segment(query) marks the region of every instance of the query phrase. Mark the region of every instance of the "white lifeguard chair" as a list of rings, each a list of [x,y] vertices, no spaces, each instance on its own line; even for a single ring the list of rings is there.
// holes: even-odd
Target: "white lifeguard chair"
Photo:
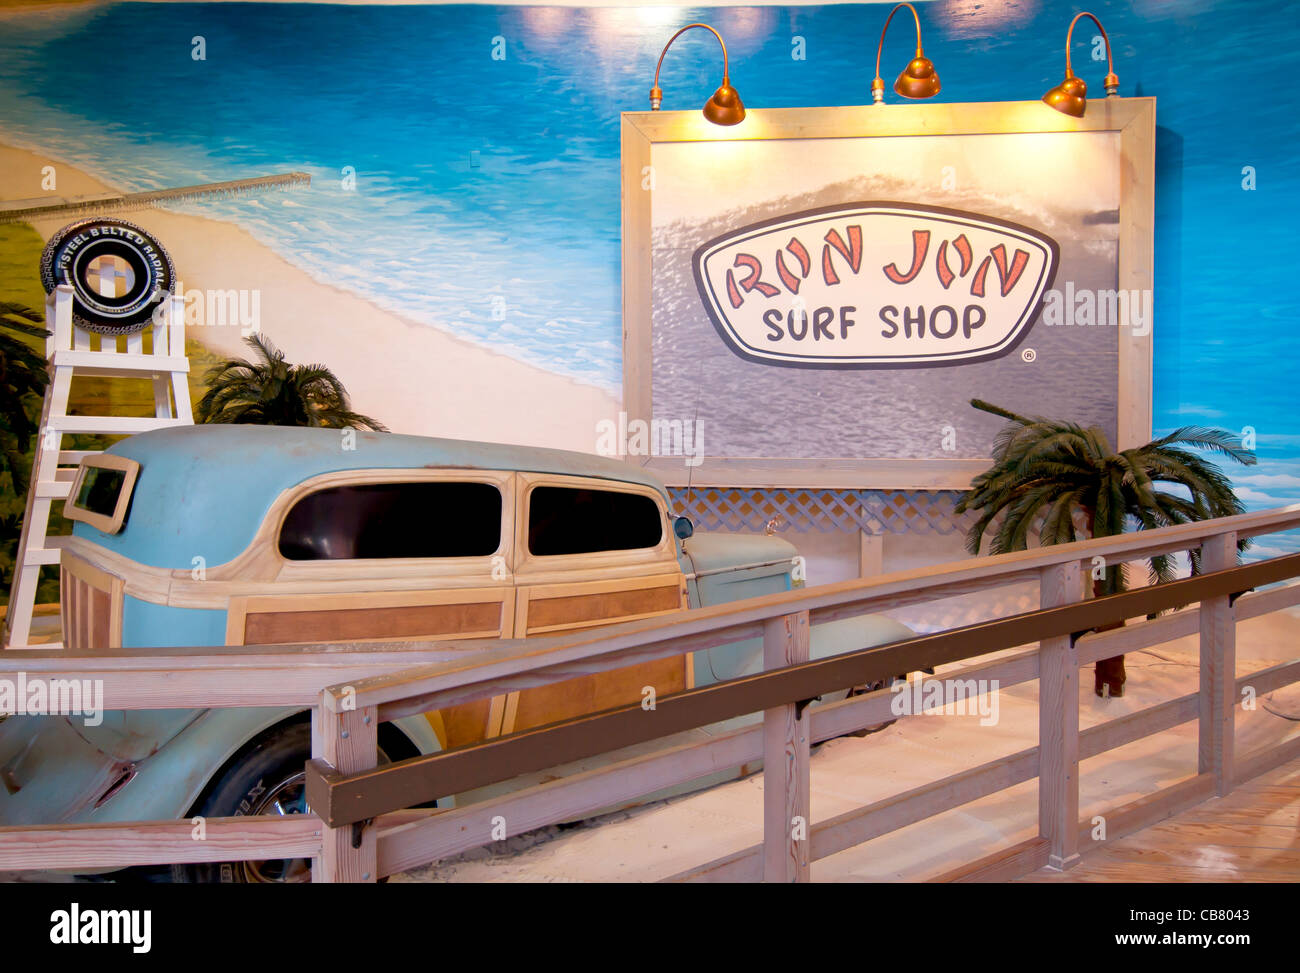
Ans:
[[[70,284],[58,284],[46,299],[46,353],[50,382],[47,386],[5,624],[5,649],[62,648],[62,642],[30,643],[32,618],[41,568],[60,562],[59,538],[47,534],[52,502],[67,499],[81,459],[97,451],[63,451],[64,436],[75,434],[126,435],[164,427],[193,424],[187,377],[190,368],[184,346],[184,300],[180,294],[166,295],[152,323],[142,330],[123,336],[102,336],[73,324],[74,289]],[[117,378],[152,378],[156,415],[143,417],[69,415],[68,410],[73,376]],[[145,333],[151,333],[151,348],[145,352]]]

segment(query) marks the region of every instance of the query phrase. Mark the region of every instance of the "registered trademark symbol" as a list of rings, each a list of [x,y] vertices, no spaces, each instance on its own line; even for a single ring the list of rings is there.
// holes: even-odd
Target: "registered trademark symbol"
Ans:
[[[1022,351],[1022,360],[1027,363],[1031,363],[1035,361],[1037,356],[1035,350],[1031,348],[1027,348]]]

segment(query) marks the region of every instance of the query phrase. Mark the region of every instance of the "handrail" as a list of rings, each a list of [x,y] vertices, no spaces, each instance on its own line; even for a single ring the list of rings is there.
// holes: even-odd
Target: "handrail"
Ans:
[[[652,713],[632,704],[467,746],[344,775],[315,760],[307,765],[307,802],[329,827],[337,828],[416,804],[505,780],[517,775],[600,754],[752,712],[811,701],[822,694],[1061,635],[1076,635],[1138,615],[1146,615],[1223,595],[1233,596],[1254,588],[1300,576],[1300,553],[1080,602],[1075,602],[780,668],[660,697]],[[391,694],[406,692],[402,687],[421,684],[421,673],[411,676],[395,675],[386,679]],[[327,689],[325,699],[358,695],[354,686]]]

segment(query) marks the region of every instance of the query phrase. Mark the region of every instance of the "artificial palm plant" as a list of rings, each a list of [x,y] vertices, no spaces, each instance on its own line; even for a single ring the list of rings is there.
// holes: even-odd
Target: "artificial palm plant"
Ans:
[[[39,311],[18,304],[0,301],[0,473],[9,472],[15,494],[21,496],[27,489],[28,463],[26,456],[30,448],[32,435],[36,432],[41,399],[48,381],[44,354],[19,335],[42,339],[50,333],[40,325],[43,319]]]
[[[43,394],[48,381],[45,358],[37,343],[27,339],[40,339],[49,334],[41,325],[43,318],[40,312],[17,303],[0,301],[0,479],[7,471],[13,491],[2,500],[7,510],[0,511],[0,584],[7,588],[11,578],[22,526],[23,497],[27,491],[34,435],[37,431]]]
[[[206,377],[209,389],[196,406],[196,421],[204,423],[225,423],[353,428],[387,431],[383,425],[367,416],[351,411],[347,393],[339,379],[324,365],[293,365],[286,362],[284,354],[262,335],[256,334],[244,339],[256,352],[256,361],[229,359],[212,368]]]
[[[1010,421],[994,440],[993,467],[976,477],[957,505],[955,511],[980,510],[982,515],[967,533],[967,550],[978,555],[984,535],[992,528],[988,553],[996,554],[1025,549],[1035,532],[1039,544],[1046,545],[1124,533],[1131,523],[1138,531],[1242,513],[1244,508],[1219,468],[1190,449],[1210,451],[1247,465],[1256,463],[1253,453],[1240,447],[1237,437],[1220,429],[1186,426],[1138,448],[1115,452],[1102,429],[1033,416],[1024,416],[977,399],[970,405]],[[1096,695],[1122,696],[1125,675],[1123,655],[1097,662],[1095,681]],[[1094,582],[1094,595],[1117,593],[1125,589],[1123,565],[1117,565]],[[1150,558],[1151,581],[1171,581],[1175,571],[1169,555]],[[1199,572],[1199,551],[1191,550],[1192,572]],[[1182,489],[1160,489],[1160,483]]]

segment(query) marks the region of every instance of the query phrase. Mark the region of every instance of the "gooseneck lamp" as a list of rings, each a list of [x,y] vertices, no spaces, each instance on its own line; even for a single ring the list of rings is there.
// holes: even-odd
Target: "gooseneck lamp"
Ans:
[[[656,71],[654,84],[650,92],[651,111],[659,111],[664,93],[659,85],[659,76],[664,57],[672,43],[685,32],[693,28],[703,28],[714,34],[722,48],[724,63],[724,72],[722,84],[707,101],[703,109],[704,117],[716,125],[727,126],[739,124],[745,117],[745,109],[738,93],[729,81],[729,64],[726,46],[720,34],[711,26],[701,23],[694,23],[679,29],[668,41],[660,55]]]
[[[1082,17],[1089,17],[1097,26],[1106,45],[1108,72],[1103,83],[1108,98],[1117,96],[1119,80],[1113,70],[1112,51],[1107,33],[1096,16],[1086,11],[1078,14],[1073,19],[1067,32],[1065,77],[1062,83],[1044,94],[1042,100],[1056,110],[1074,117],[1083,117],[1086,110],[1086,83],[1073,73],[1071,61],[1071,41],[1073,28]]]
[[[882,30],[877,52],[875,77],[871,87],[874,104],[883,104],[884,84],[880,74],[880,63],[884,39],[893,16],[899,9],[906,7],[912,12],[916,28],[916,54],[897,79],[893,87],[896,93],[909,99],[920,99],[933,96],[942,89],[933,63],[923,53],[919,16],[912,3],[898,3],[891,11]]]

